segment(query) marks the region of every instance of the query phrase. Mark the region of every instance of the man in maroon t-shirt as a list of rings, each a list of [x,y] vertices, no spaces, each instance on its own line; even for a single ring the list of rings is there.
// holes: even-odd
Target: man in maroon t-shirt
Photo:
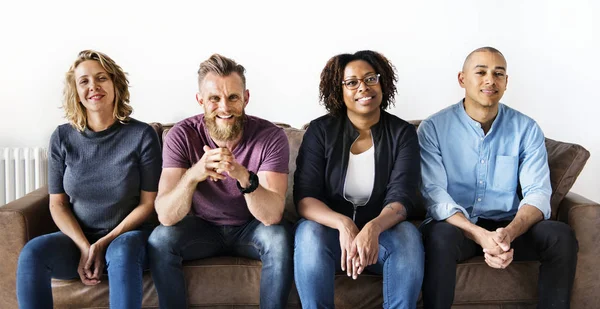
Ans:
[[[260,288],[260,308],[285,308],[293,274],[293,241],[289,232],[284,225],[279,224],[282,220],[287,183],[289,148],[287,139],[282,129],[267,121],[256,117],[245,115],[244,110],[249,100],[249,92],[245,86],[244,67],[228,58],[215,54],[201,64],[198,73],[199,92],[195,97],[205,113],[185,119],[176,124],[165,137],[163,149],[163,168],[155,205],[161,225],[155,229],[150,237],[148,247],[151,272],[159,297],[160,308],[187,308],[186,288],[182,268],[182,261],[204,258],[217,255],[238,255],[263,261]]]

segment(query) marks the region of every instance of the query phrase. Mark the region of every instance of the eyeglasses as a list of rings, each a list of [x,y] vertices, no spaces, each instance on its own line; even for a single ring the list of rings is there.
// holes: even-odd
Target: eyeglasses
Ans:
[[[358,88],[359,88],[361,82],[364,82],[366,85],[371,86],[375,85],[379,83],[379,80],[380,74],[375,74],[373,75],[365,76],[365,77],[361,79],[355,78],[350,78],[343,81],[342,84],[345,85],[348,90],[354,90]]]

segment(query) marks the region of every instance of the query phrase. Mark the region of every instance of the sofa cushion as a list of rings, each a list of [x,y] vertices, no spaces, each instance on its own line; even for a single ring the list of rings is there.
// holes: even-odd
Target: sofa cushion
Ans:
[[[558,206],[575,182],[578,176],[584,167],[590,155],[586,149],[580,145],[557,141],[547,138],[545,140],[548,156],[548,160],[552,189],[551,203],[552,213],[552,219],[556,219],[558,212]]]
[[[240,257],[213,257],[205,259],[183,262],[183,268],[187,289],[188,302],[191,308],[218,308],[222,306],[226,308],[241,307],[257,308],[259,304],[259,295],[261,262]],[[525,306],[536,303],[539,262],[513,262],[509,268],[502,270],[489,268],[482,257],[478,256],[458,264],[454,307],[471,305],[480,308],[514,308],[506,303]],[[366,272],[353,281],[341,272],[335,274],[335,300],[336,308],[381,308],[383,281],[382,276]],[[108,308],[108,279],[105,275],[98,286],[84,286],[79,279],[67,280],[52,279],[54,302],[55,308]],[[149,272],[145,272],[143,279],[143,308],[158,308],[158,298]],[[300,308],[300,302],[296,288],[292,286],[287,308]]]
[[[286,195],[284,214],[284,218],[290,222],[295,223],[299,218],[294,202],[293,197],[293,193],[294,175],[296,168],[296,158],[298,154],[299,149],[302,142],[305,130],[298,129],[290,127],[285,127],[284,131],[288,139],[289,144],[290,148],[289,167],[288,182],[288,189]]]

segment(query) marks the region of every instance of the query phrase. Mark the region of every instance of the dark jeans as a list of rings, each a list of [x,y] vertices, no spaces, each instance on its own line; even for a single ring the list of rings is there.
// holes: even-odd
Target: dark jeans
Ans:
[[[538,283],[538,308],[542,309],[553,308],[569,308],[571,291],[574,279],[576,267],[578,246],[573,230],[566,224],[558,221],[541,221],[532,226],[528,231],[513,241],[510,247],[514,249],[514,261],[531,261],[536,260],[541,262]],[[460,229],[444,221],[432,221],[422,227],[426,254],[425,261],[425,273],[423,291],[424,308],[451,308],[454,296],[456,277],[456,264],[476,255],[483,255],[482,248],[472,240],[468,239]],[[477,224],[486,229],[492,231],[500,227],[505,227],[510,221],[495,222],[490,220],[480,219]]]
[[[77,270],[80,258],[80,250],[70,238],[61,232],[57,232],[37,237],[28,242],[22,250],[19,257],[17,272],[17,296],[20,309],[36,309],[53,308],[53,302],[51,286],[51,278],[64,279],[70,279],[79,278]],[[120,235],[109,244],[105,252],[106,268],[109,279],[109,294],[110,308],[141,308],[142,302],[142,272],[147,266],[146,245],[150,230],[133,230]],[[86,238],[93,243],[106,233],[86,234]]]
[[[290,228],[287,224],[265,226],[255,219],[242,226],[215,226],[196,216],[188,216],[173,226],[160,226],[155,229],[149,238],[148,245],[151,272],[158,295],[160,308],[167,309],[187,308],[187,298],[182,263],[184,261],[222,255],[232,255],[246,257],[262,261],[262,268],[260,286],[260,308],[285,308],[291,287],[293,272],[293,246]]]

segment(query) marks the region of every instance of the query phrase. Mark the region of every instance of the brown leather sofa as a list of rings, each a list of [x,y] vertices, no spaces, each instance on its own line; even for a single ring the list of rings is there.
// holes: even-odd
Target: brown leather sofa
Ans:
[[[579,244],[578,263],[571,304],[573,309],[600,308],[600,204],[569,191],[590,154],[583,147],[546,139],[553,190],[552,200],[552,219],[568,223],[575,231]],[[454,308],[506,309],[536,308],[537,292],[538,262],[513,262],[505,271],[489,268],[481,258],[474,258],[458,265]],[[190,308],[257,308],[259,301],[260,262],[236,257],[218,257],[184,263]],[[49,213],[47,188],[41,188],[16,201],[0,207],[0,309],[17,308],[15,289],[15,276],[18,257],[21,249],[27,241],[37,236],[57,230]],[[363,274],[355,281],[340,273],[335,280],[335,300],[337,308],[377,308],[382,306],[382,276]],[[103,280],[99,286],[85,286],[77,279],[52,281],[55,308],[108,308],[108,279]],[[280,125],[285,128],[291,148],[289,184],[286,202],[285,218],[294,222],[298,219],[292,199],[293,174],[295,170],[295,160],[304,131]],[[150,274],[146,273],[144,277],[143,308],[158,308],[158,300]],[[294,287],[289,298],[288,308],[301,308],[297,293]],[[152,123],[162,139],[171,126]],[[412,220],[417,225],[423,218],[424,212]]]

